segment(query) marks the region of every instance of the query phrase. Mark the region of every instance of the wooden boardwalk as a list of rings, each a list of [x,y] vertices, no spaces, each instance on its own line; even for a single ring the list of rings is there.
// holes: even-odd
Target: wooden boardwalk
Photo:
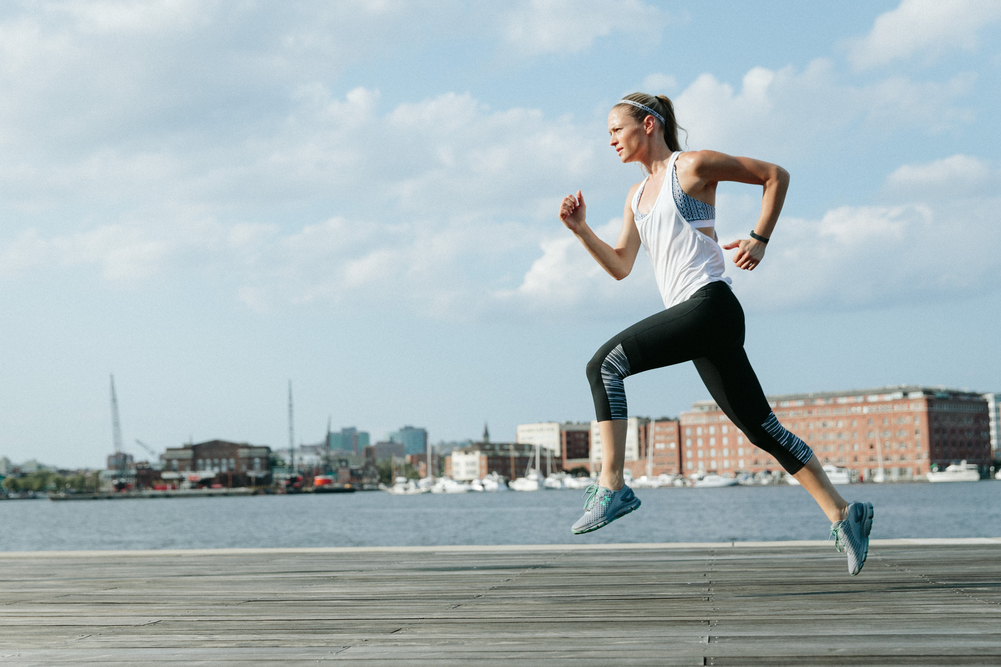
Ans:
[[[1001,539],[939,541],[874,541],[864,572],[853,579],[831,543],[797,543],[540,547],[461,547],[414,549],[320,549],[0,554],[0,665],[305,665],[326,661],[370,665],[575,665],[1001,665]]]

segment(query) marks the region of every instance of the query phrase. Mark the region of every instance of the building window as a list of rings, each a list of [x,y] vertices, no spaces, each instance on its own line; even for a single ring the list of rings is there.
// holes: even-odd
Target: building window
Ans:
[[[726,434],[727,432],[728,434],[728,425],[723,425],[721,428],[722,433]]]
[[[700,448],[697,452],[698,459],[703,457],[703,450],[701,449]]]
[[[716,438],[714,437],[710,437],[709,442],[710,445],[715,445],[716,443]]]
[[[260,470],[260,465],[261,461],[259,457],[258,458],[254,458],[253,463],[253,468],[256,472]]]
[[[229,467],[231,471],[235,471],[236,470],[235,459],[230,457],[229,462]]]

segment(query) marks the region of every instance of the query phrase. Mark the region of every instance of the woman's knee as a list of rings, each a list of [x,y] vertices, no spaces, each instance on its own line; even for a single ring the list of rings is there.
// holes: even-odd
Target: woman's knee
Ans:
[[[607,354],[607,350],[601,349],[594,356],[586,365],[586,375],[590,384],[593,386],[602,382],[601,375],[601,369],[604,359]]]

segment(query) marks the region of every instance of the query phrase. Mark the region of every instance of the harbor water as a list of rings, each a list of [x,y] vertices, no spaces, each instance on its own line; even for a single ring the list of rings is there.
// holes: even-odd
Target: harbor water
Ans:
[[[826,539],[830,524],[807,493],[798,486],[638,489],[643,505],[638,511],[594,533],[574,537],[569,527],[580,515],[584,494],[578,490],[397,496],[381,492],[176,499],[136,499],[54,502],[45,499],[0,501],[0,551],[299,547],[487,545],[531,544],[766,541]],[[952,538],[1001,536],[1001,483],[987,480],[974,483],[932,484],[855,485],[838,487],[847,500],[869,500],[876,506],[872,538]]]

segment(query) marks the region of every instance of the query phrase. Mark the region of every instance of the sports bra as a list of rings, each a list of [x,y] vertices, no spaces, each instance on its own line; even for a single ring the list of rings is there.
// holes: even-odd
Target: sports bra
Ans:
[[[714,227],[715,221],[715,210],[714,206],[696,199],[684,192],[679,183],[676,171],[676,163],[672,167],[672,193],[677,208],[684,218],[692,227],[701,229]],[[642,182],[635,196],[632,206],[635,218],[639,222],[643,221],[650,213],[643,214],[638,211],[638,207],[641,196],[649,177]]]

